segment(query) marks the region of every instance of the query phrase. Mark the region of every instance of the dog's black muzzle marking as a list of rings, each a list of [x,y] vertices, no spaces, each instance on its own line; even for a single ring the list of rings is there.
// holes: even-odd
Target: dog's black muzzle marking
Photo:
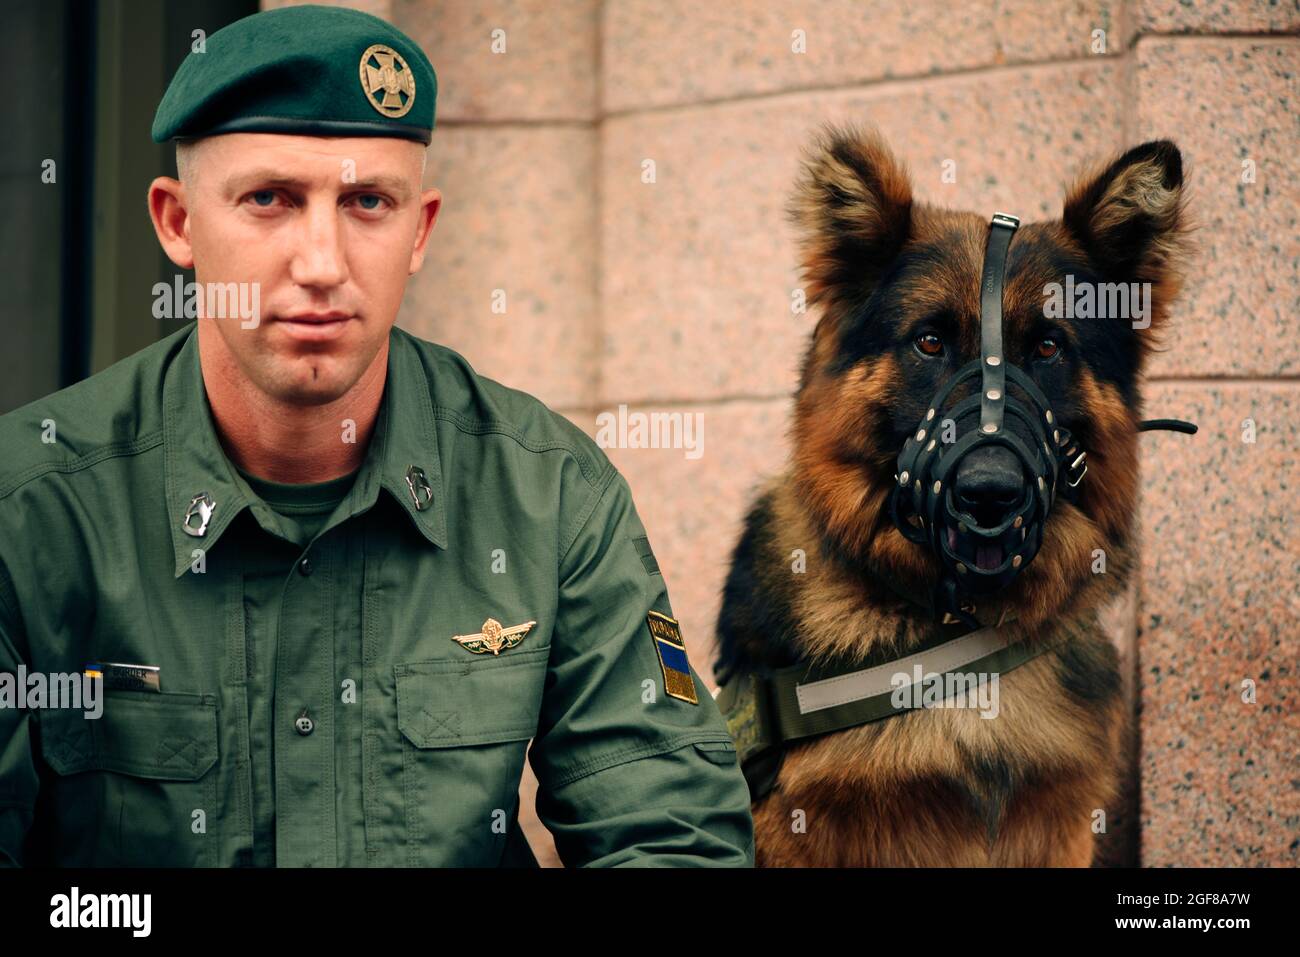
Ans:
[[[898,456],[892,506],[894,522],[906,539],[932,548],[944,567],[933,601],[935,611],[978,627],[968,597],[995,592],[1008,586],[1040,551],[1045,520],[1057,497],[1078,486],[1087,472],[1086,453],[1057,419],[1046,397],[1025,372],[1006,360],[1002,342],[1002,295],[1008,247],[1020,219],[997,212],[991,221],[981,280],[981,356],[962,367],[935,395],[926,414]],[[1175,420],[1144,421],[1139,429],[1165,428],[1194,433],[1195,425]]]

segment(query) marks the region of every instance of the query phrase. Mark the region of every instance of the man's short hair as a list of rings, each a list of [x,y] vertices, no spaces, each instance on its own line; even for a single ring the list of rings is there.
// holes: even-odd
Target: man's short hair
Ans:
[[[193,182],[194,170],[195,163],[194,158],[198,140],[177,140],[175,144],[175,157],[178,180],[187,184]]]

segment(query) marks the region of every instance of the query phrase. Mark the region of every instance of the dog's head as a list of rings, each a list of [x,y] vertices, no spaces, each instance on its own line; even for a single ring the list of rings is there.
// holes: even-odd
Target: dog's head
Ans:
[[[949,211],[913,201],[910,178],[874,130],[827,128],[808,156],[789,211],[800,233],[805,293],[821,313],[801,370],[792,431],[794,476],[802,498],[829,543],[864,572],[918,591],[932,587],[944,570],[934,551],[908,540],[895,525],[891,505],[901,449],[926,418],[933,396],[967,363],[981,356],[981,275],[989,229],[989,215]],[[1126,551],[1136,506],[1140,376],[1165,327],[1188,249],[1182,159],[1173,142],[1156,140],[1139,146],[1079,179],[1066,193],[1061,218],[1023,226],[1014,234],[1007,256],[1002,300],[1004,361],[1024,372],[1049,402],[1056,424],[1087,450],[1087,480],[1068,490],[1062,480],[1041,524],[1042,548],[997,595],[1029,626],[1043,621],[1069,604],[1095,572],[1097,549],[1112,557]],[[961,458],[951,492],[960,512],[983,527],[995,527],[1030,491],[1035,478],[1004,448],[991,444]],[[1003,562],[1000,546],[965,546],[981,569]],[[1106,308],[1105,296],[1132,292],[1122,318]],[[1032,446],[1035,440],[1013,416],[1006,424]]]

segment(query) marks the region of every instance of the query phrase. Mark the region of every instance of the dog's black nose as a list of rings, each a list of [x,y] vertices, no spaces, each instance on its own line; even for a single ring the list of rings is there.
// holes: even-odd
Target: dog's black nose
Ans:
[[[976,449],[967,454],[958,465],[954,487],[957,507],[971,514],[981,527],[989,528],[1001,524],[1022,501],[1024,494],[1024,477],[1017,456],[1004,446],[990,446]]]

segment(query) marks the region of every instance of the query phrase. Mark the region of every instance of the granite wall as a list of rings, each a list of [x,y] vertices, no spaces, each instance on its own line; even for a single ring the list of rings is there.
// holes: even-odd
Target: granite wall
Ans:
[[[1003,208],[1028,219],[1059,215],[1063,185],[1084,162],[1158,136],[1173,138],[1184,152],[1200,251],[1166,351],[1152,364],[1144,414],[1197,420],[1200,434],[1147,433],[1142,439],[1142,580],[1106,616],[1124,659],[1133,724],[1127,796],[1113,811],[1099,862],[1153,865],[1293,865],[1300,861],[1300,727],[1297,668],[1300,562],[1296,419],[1300,401],[1300,8],[1294,0],[1204,3],[1175,0],[952,0],[704,3],[673,0],[373,0],[350,4],[388,18],[424,45],[440,75],[438,117],[427,177],[445,196],[428,263],[411,285],[400,321],[407,330],[462,351],[482,373],[533,393],[594,434],[596,414],[618,410],[703,413],[706,451],[610,449],[634,490],[697,669],[706,674],[726,561],[753,486],[780,465],[797,362],[815,317],[790,311],[796,279],[793,237],[782,213],[802,147],[824,119],[874,121],[911,168],[919,199],[985,212]],[[533,781],[522,789],[530,836],[544,860],[556,860],[530,809]],[[942,180],[944,161],[955,161],[955,182]]]

